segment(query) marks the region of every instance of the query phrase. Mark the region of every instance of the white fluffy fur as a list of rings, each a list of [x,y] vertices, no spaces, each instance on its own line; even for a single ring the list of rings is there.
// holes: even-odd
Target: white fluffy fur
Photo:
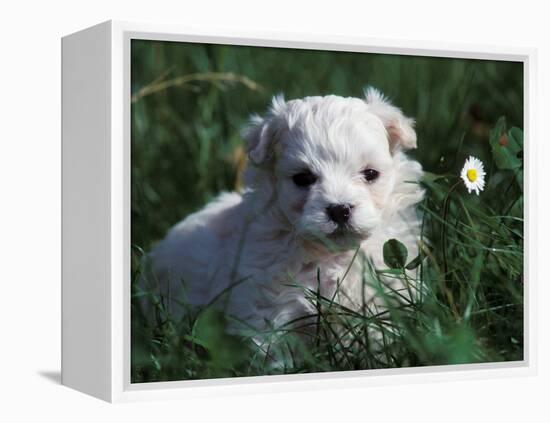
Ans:
[[[175,226],[150,254],[154,271],[162,289],[175,298],[184,280],[187,301],[196,306],[206,305],[216,298],[215,303],[246,326],[261,329],[271,325],[277,327],[292,319],[313,312],[301,290],[289,285],[296,284],[317,290],[317,272],[320,268],[321,294],[331,297],[350,262],[357,245],[376,267],[383,267],[382,246],[389,238],[397,238],[407,246],[410,258],[416,257],[419,226],[415,206],[422,198],[423,192],[417,183],[422,173],[420,165],[406,156],[404,150],[416,147],[415,121],[406,117],[374,88],[367,89],[364,99],[333,96],[315,97],[286,101],[280,96],[274,98],[268,112],[262,117],[254,117],[244,135],[248,143],[250,163],[245,175],[245,189],[240,193],[224,193],[201,210],[191,215]],[[363,302],[363,292],[367,302],[376,300],[373,290],[361,288],[361,270],[355,265],[345,279],[336,298],[342,304],[357,309]],[[326,207],[335,203],[348,203],[353,205],[349,228],[343,235],[334,235],[337,225],[327,217]],[[315,184],[306,189],[295,186],[291,176],[307,168],[319,178]],[[380,177],[368,184],[361,172],[367,167],[379,170]],[[393,280],[393,287],[399,288],[402,282]]]

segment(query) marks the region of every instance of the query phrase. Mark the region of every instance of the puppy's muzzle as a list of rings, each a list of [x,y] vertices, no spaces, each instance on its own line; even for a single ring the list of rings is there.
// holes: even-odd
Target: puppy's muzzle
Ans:
[[[347,224],[351,216],[353,206],[349,204],[330,204],[326,210],[327,214],[332,221],[337,224],[341,226]]]

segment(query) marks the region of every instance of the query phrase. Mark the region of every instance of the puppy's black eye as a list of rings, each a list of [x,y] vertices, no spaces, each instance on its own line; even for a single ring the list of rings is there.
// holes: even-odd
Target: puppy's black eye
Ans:
[[[307,187],[313,184],[317,181],[317,177],[311,172],[307,170],[296,174],[292,176],[292,179],[295,184],[300,187]]]
[[[362,171],[364,177],[367,182],[372,182],[378,178],[380,174],[377,170],[371,169],[369,168]]]

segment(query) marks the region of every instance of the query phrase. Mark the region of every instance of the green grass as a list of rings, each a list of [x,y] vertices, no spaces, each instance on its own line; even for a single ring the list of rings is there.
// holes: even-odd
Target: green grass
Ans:
[[[132,271],[132,382],[137,382],[412,366],[522,360],[523,354],[523,133],[523,69],[521,63],[255,48],[143,41],[132,41]],[[421,204],[423,248],[420,257],[404,257],[398,243],[387,244],[387,269],[376,273],[362,257],[365,284],[375,285],[390,306],[386,313],[369,306],[360,312],[348,310],[312,291],[303,295],[317,307],[317,327],[311,344],[303,345],[293,329],[279,328],[270,335],[280,340],[270,353],[281,357],[280,366],[274,366],[251,340],[225,333],[226,317],[213,310],[188,310],[181,322],[173,319],[156,292],[144,292],[137,287],[142,255],[174,224],[209,201],[217,192],[238,188],[244,157],[239,130],[251,113],[264,111],[272,95],[282,91],[287,98],[324,94],[360,96],[365,85],[375,85],[408,114],[416,118],[419,147],[412,155],[428,171],[423,181],[427,196]],[[487,171],[487,186],[479,197],[468,193],[458,178],[463,162],[470,154],[482,159]],[[409,284],[416,294],[413,301],[393,302],[401,293],[388,291],[380,277],[403,277],[405,267],[416,269],[417,277]],[[156,303],[154,324],[150,324],[139,305],[144,296]]]

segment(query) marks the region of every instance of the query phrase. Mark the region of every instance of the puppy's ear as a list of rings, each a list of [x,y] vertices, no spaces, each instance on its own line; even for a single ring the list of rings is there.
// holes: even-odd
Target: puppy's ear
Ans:
[[[400,109],[392,105],[386,97],[379,91],[372,87],[365,88],[365,97],[370,111],[381,119],[386,129],[390,145],[390,150],[393,152],[399,149],[405,150],[417,148],[417,140],[416,133],[414,129],[415,121],[411,118],[405,116]]]
[[[288,126],[284,117],[284,112],[286,108],[286,104],[282,95],[278,95],[273,98],[269,110],[263,118],[255,114],[251,119],[248,126],[243,130],[242,135],[247,144],[247,150],[249,158],[255,165],[259,165],[263,164],[272,158],[274,147],[281,135],[284,129]]]

